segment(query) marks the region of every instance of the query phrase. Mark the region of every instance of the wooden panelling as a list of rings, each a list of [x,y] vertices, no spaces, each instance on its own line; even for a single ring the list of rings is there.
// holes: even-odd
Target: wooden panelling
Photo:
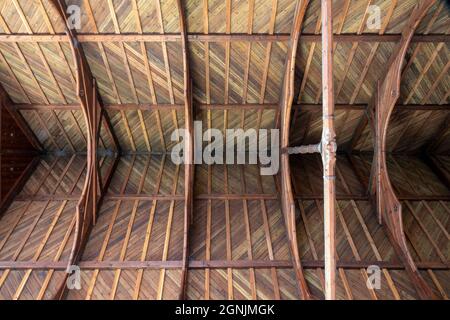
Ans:
[[[288,47],[297,1],[287,0],[182,0],[186,19],[188,63],[184,64],[178,0],[143,0],[115,1],[71,0],[66,3],[82,6],[80,40],[113,131],[101,124],[99,150],[101,186],[112,176],[97,218],[81,256],[81,290],[68,290],[67,299],[178,299],[184,283],[187,299],[301,299],[275,176],[261,176],[258,165],[195,165],[194,206],[185,258],[182,243],[186,243],[185,168],[172,163],[169,152],[177,142],[171,139],[174,129],[186,127],[184,104],[187,96],[185,70],[190,68],[193,102],[193,120],[202,121],[203,129],[276,129]],[[23,171],[28,173],[0,219],[0,299],[52,299],[67,277],[65,271],[75,233],[77,203],[83,190],[86,167],[86,124],[78,104],[75,66],[62,21],[47,0],[3,0],[0,6],[0,82],[30,130],[26,134],[35,136],[34,147],[49,154],[36,157],[30,142],[3,107],[1,111],[1,197],[5,195]],[[335,127],[338,151],[353,151],[346,155],[338,154],[336,168],[336,299],[419,299],[413,284],[377,218],[367,193],[373,149],[371,123],[366,119],[367,107],[376,92],[377,84],[402,32],[419,0],[333,0],[334,61]],[[448,299],[450,292],[449,250],[450,240],[450,191],[446,180],[450,174],[449,86],[448,7],[437,0],[419,25],[406,55],[401,75],[400,95],[387,132],[387,163],[394,189],[403,207],[403,224],[407,245],[422,276],[438,298]],[[323,173],[320,155],[290,157],[297,245],[307,285],[314,297],[324,299]],[[322,125],[322,82],[320,0],[310,0],[301,27],[301,35],[295,58],[294,104],[291,117],[289,138],[292,146],[315,143],[321,139]],[[381,267],[381,288],[377,290],[367,288],[367,266],[375,264]],[[370,29],[366,23],[370,4],[381,8],[381,29]],[[432,157],[433,165],[423,160]],[[115,149],[114,135],[120,148]],[[187,282],[182,271],[187,270]]]
[[[283,41],[263,42],[212,40],[208,42],[194,41],[189,43],[190,64],[192,69],[194,103],[279,103],[282,80],[282,72],[287,53],[286,36]],[[183,76],[180,40],[165,42],[112,41],[82,43],[89,64],[98,85],[103,103],[127,103],[180,104],[183,100]],[[0,44],[0,79],[15,103],[76,103],[73,63],[68,43],[21,43],[9,42]],[[270,0],[232,2],[228,9],[218,1],[192,1],[185,2],[188,32],[203,34],[288,34],[293,21],[295,5],[292,1]],[[141,0],[120,5],[113,1],[113,6],[88,0],[76,0],[69,3],[81,6],[82,12],[80,33],[129,33],[138,35],[148,33],[179,34],[178,15],[175,9],[175,0],[145,2]],[[337,90],[336,103],[369,103],[383,68],[394,47],[394,43],[360,42],[356,40],[334,43],[334,77]],[[449,95],[448,46],[443,42],[413,43],[407,54],[408,62],[403,73],[401,91],[401,103],[427,104],[447,104]],[[340,0],[333,6],[334,32],[343,36],[356,33],[376,35],[400,33],[417,1],[413,0],[398,2],[369,0],[356,3]],[[85,148],[84,125],[78,112],[26,112],[25,117],[47,150],[81,151]],[[161,136],[166,128],[183,124],[182,115],[173,112],[169,116],[134,113],[120,113],[123,126],[114,128],[123,138],[121,144],[124,150],[135,150],[151,149],[152,138],[157,151],[170,149],[172,142],[162,143]],[[45,0],[38,0],[37,10],[31,5],[22,1],[6,0],[1,12],[0,27],[3,34],[28,33],[51,34],[64,32],[63,26]],[[392,143],[392,150],[415,152],[430,142],[430,135],[439,129],[439,122],[444,117],[442,112],[421,113],[409,112],[405,121],[403,113],[398,115],[401,122],[392,121],[393,132],[399,133]],[[300,90],[297,94],[300,103],[320,103],[321,62],[320,57],[321,43],[301,41],[298,49],[296,75]],[[435,3],[418,28],[417,34],[430,35],[446,35],[448,31],[448,8],[441,3]],[[346,147],[363,112],[345,112],[336,119],[336,127],[346,131],[337,137],[341,147]],[[320,33],[318,15],[320,11],[319,0],[310,1],[302,29],[307,34]],[[308,127],[312,133],[320,131],[314,114],[299,115],[295,112],[292,132],[296,134]],[[379,5],[382,16],[382,28],[374,33],[367,25],[367,7],[372,4]],[[271,116],[259,111],[255,121],[249,119],[251,126],[271,122]],[[355,144],[355,150],[366,150],[371,144],[367,141],[368,131]],[[110,142],[107,136],[103,136],[104,147],[109,150]],[[445,140],[439,152],[449,150]],[[429,130],[422,130],[422,123],[428,123]],[[304,142],[301,133],[294,141]],[[124,123],[131,117],[129,128]],[[156,126],[150,126],[148,121],[156,122]]]
[[[299,299],[291,262],[284,222],[278,199],[267,197],[276,194],[274,176],[261,176],[257,165],[197,165],[196,170],[195,206],[190,241],[187,299],[228,299],[230,291],[234,299],[283,299]],[[108,194],[124,193],[121,199],[106,198],[81,259],[81,290],[69,290],[68,299],[177,299],[181,280],[184,200],[173,195],[183,195],[183,170],[161,155],[122,157],[116,170]],[[85,159],[78,156],[71,158],[44,157],[23,189],[21,198],[15,201],[0,221],[0,292],[2,299],[50,299],[63,277],[63,269],[69,254],[76,200],[32,200],[31,194],[78,195],[83,185]],[[385,232],[379,225],[369,200],[350,200],[337,200],[337,299],[417,299],[417,295],[407,274],[400,264]],[[440,298],[450,295],[449,281],[448,260],[450,201],[401,201],[405,207],[404,223],[408,244],[425,280]],[[323,298],[323,237],[322,198],[296,200],[298,243],[308,285],[316,297]],[[419,158],[398,157],[389,159],[393,183],[400,197],[413,194],[418,196],[448,194],[449,190],[437,180],[432,171]],[[351,197],[365,192],[371,158],[361,156],[349,158],[337,156],[337,198],[347,195]],[[319,194],[322,189],[321,161],[319,156],[295,156],[292,162],[294,189],[297,197],[305,198]],[[368,264],[378,264],[381,268],[381,290],[369,290],[366,285]],[[139,192],[140,187],[143,193],[167,197],[153,200],[126,198]],[[114,159],[101,158],[102,172],[107,171]],[[208,199],[202,196],[208,194],[228,194],[222,198]],[[246,200],[232,196],[243,194],[254,195]],[[20,261],[26,265],[14,270],[14,261]],[[442,163],[448,163],[447,157],[440,157]],[[223,184],[227,174],[228,188]],[[230,283],[227,266],[232,275]]]

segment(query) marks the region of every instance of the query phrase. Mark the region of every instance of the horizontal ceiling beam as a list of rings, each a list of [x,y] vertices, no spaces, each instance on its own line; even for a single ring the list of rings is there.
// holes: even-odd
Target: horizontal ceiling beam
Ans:
[[[81,42],[168,42],[181,41],[181,35],[177,33],[175,34],[114,34],[105,33],[101,34],[78,34],[78,40]],[[211,34],[189,33],[187,40],[190,42],[227,42],[231,41],[252,42],[287,42],[289,39],[289,34]],[[65,34],[0,34],[0,42],[68,42],[70,38]],[[401,34],[336,34],[334,37],[334,42],[397,42],[401,39]],[[412,38],[412,42],[450,42],[450,35],[444,34],[428,34],[426,35],[416,35]],[[321,42],[321,34],[301,34],[302,42]]]
[[[161,194],[106,194],[104,199],[110,201],[183,201],[185,197],[181,194],[179,195]],[[197,201],[215,200],[220,201],[245,200],[249,201],[260,200],[278,200],[278,194],[199,194],[194,197]],[[16,201],[64,201],[62,200],[74,201],[79,199],[80,194],[62,195],[40,195],[20,194],[13,199]],[[450,194],[443,194],[439,195],[401,195],[397,198],[402,201],[450,201]],[[342,200],[369,201],[369,196],[366,194],[337,194],[335,199]],[[298,194],[293,196],[297,200],[305,201],[314,200],[323,200],[323,194]]]
[[[184,111],[184,105],[180,104],[107,104],[103,106],[104,110],[128,111],[137,110],[175,110]],[[195,108],[198,110],[274,110],[278,109],[278,104],[198,104],[194,103]],[[80,109],[79,104],[54,104],[50,105],[40,104],[17,104],[12,106],[13,109],[18,110],[39,110],[43,111],[48,110],[71,111]],[[400,104],[396,106],[395,111],[450,111],[450,104],[429,104],[425,105],[417,104]],[[336,104],[335,109],[340,110],[356,111],[358,110],[362,111],[366,110],[367,104]],[[322,105],[318,104],[297,104],[292,107],[301,111],[322,111]]]
[[[258,268],[256,269],[283,268],[292,268],[292,262],[288,260],[189,260],[189,268],[196,269],[202,269],[206,268],[215,269],[224,269],[228,268],[239,269]],[[152,261],[81,261],[77,264],[81,269],[88,270],[95,269],[108,270],[125,269],[129,270],[138,269],[179,269],[182,265],[182,260],[176,260],[160,261],[154,260]],[[41,270],[51,269],[58,270],[65,270],[66,264],[62,261],[0,261],[0,270],[7,269],[22,270],[26,269]],[[370,260],[352,261],[338,260],[336,264],[338,268],[349,269],[360,269],[375,265],[383,269],[398,270],[404,270],[404,264],[390,261],[374,261]],[[418,262],[416,266],[420,269],[448,270],[450,267],[448,262],[428,261],[426,262]],[[324,267],[324,262],[321,260],[302,260],[303,269],[315,269]]]

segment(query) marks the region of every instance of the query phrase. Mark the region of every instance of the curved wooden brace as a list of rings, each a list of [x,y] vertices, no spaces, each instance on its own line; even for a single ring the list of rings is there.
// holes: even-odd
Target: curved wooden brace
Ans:
[[[305,279],[298,251],[298,247],[296,231],[295,210],[295,204],[291,182],[291,173],[289,159],[289,155],[286,151],[289,146],[290,119],[294,93],[295,61],[302,23],[309,1],[310,0],[299,0],[296,7],[294,21],[291,31],[291,36],[288,47],[287,59],[285,65],[285,71],[280,104],[281,118],[281,157],[280,161],[281,171],[281,206],[285,221],[290,245],[293,263],[299,288],[300,294],[303,299],[311,299],[312,297]]]
[[[184,222],[183,245],[181,285],[179,299],[185,299],[186,293],[188,272],[187,272],[189,260],[189,233],[190,221],[193,211],[194,168],[194,146],[193,139],[194,135],[193,130],[192,92],[189,65],[189,59],[187,41],[187,31],[183,5],[181,0],[177,0],[177,4],[179,15],[181,38],[183,57],[184,93],[184,102],[185,124],[186,133],[184,139],[185,144],[184,153],[185,168],[184,179],[184,195],[185,199],[184,212]]]
[[[419,296],[423,299],[427,299],[435,297],[431,289],[421,276],[414,262],[407,246],[403,228],[402,213],[401,203],[396,196],[391,183],[387,169],[386,158],[386,141],[387,131],[391,115],[395,105],[400,95],[400,85],[402,66],[406,52],[410,43],[415,30],[428,10],[435,2],[435,0],[423,0],[415,9],[409,19],[408,23],[402,32],[402,36],[400,41],[391,57],[386,74],[381,83],[379,81],[377,93],[374,105],[375,134],[374,145],[375,150],[374,157],[374,164],[372,167],[372,175],[375,186],[371,191],[376,200],[377,209],[379,217],[379,221],[385,224],[394,247],[404,263]]]
[[[64,22],[66,33],[70,40],[70,45],[75,65],[77,86],[76,84],[76,89],[87,130],[87,164],[85,181],[80,199],[76,208],[76,216],[75,235],[68,263],[67,270],[78,261],[79,257],[86,242],[91,228],[95,223],[99,206],[104,189],[100,187],[101,181],[98,165],[97,153],[99,142],[101,122],[103,114],[100,99],[98,95],[96,83],[92,75],[81,44],[77,39],[76,32],[67,25],[68,18],[66,10],[66,3],[62,0],[52,0],[51,3],[60,17]],[[67,272],[62,284],[55,297],[57,299],[61,299],[65,293],[66,287],[66,281],[69,275]]]

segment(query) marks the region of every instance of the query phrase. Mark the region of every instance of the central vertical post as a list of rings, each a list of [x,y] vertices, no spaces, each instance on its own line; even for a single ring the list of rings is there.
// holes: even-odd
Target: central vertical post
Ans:
[[[336,299],[335,276],[336,271],[335,244],[335,230],[336,226],[335,221],[335,176],[336,146],[334,124],[334,102],[333,79],[333,34],[332,11],[332,0],[321,0],[322,37],[322,79],[323,101],[323,120],[322,143],[322,155],[324,178],[324,244],[325,248],[324,252],[325,268],[325,297],[328,301]]]

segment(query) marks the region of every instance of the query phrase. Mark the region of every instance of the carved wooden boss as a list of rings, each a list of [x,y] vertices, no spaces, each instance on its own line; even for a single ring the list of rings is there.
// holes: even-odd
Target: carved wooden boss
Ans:
[[[285,65],[285,69],[284,80],[280,104],[281,116],[281,150],[286,150],[289,146],[289,135],[291,110],[293,101],[294,91],[295,60],[302,23],[309,0],[299,0],[297,3],[293,25],[291,31],[291,35],[288,47],[287,59]],[[300,294],[303,299],[310,299],[311,295],[304,277],[299,255],[297,241],[295,215],[295,204],[293,194],[289,161],[289,154],[285,152],[281,152],[281,205],[286,225],[290,246],[294,268],[299,287]]]
[[[409,19],[408,23],[402,33],[402,37],[390,59],[387,71],[384,77],[379,83],[375,100],[372,104],[375,110],[370,110],[374,121],[374,147],[375,151],[371,177],[372,183],[372,198],[376,199],[376,203],[379,221],[385,224],[392,242],[397,252],[405,264],[406,269],[414,284],[417,292],[422,299],[435,298],[431,289],[420,275],[408,249],[403,229],[402,214],[402,207],[393,190],[388,174],[386,160],[386,141],[387,131],[392,111],[400,95],[400,83],[402,67],[405,55],[414,32],[421,20],[428,10],[435,2],[435,0],[419,1],[421,2],[415,9]]]

